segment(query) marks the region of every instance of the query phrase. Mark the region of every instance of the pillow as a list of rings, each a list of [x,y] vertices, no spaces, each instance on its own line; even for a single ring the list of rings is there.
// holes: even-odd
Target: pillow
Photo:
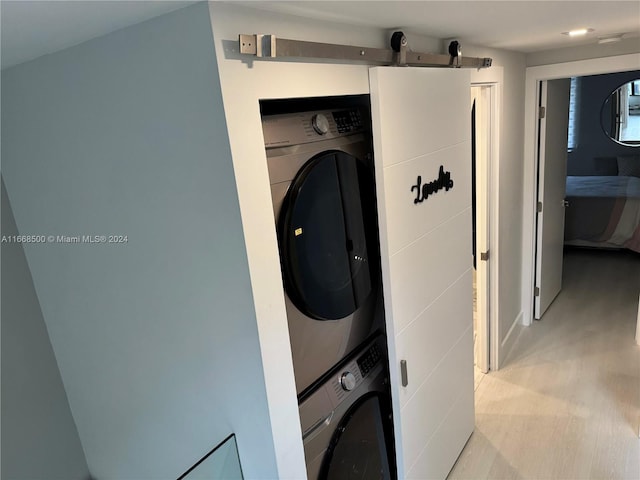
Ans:
[[[631,176],[640,177],[640,155],[627,155],[623,156],[617,156],[618,172],[618,176]]]

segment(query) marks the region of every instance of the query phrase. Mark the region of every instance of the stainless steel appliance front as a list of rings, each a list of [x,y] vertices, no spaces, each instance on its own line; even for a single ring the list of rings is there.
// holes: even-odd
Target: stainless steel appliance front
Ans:
[[[384,322],[379,269],[379,252],[370,136],[365,115],[358,107],[302,112],[262,117],[275,221],[277,226],[285,292],[285,298],[297,391],[299,395],[362,343],[375,330],[383,327]]]

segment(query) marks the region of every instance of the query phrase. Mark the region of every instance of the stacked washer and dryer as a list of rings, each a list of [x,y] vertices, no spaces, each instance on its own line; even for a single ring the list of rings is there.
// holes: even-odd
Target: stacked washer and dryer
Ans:
[[[309,480],[358,479],[390,479],[395,477],[395,466],[381,280],[375,189],[368,96],[261,101],[262,121],[284,286],[287,316],[308,476]]]

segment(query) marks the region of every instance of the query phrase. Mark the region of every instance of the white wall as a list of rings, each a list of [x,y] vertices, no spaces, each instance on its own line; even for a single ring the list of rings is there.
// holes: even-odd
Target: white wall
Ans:
[[[278,478],[273,446],[250,282],[207,3],[192,6],[2,72],[2,168],[20,234],[66,235],[128,235],[128,244],[66,244],[26,245],[25,251],[70,405],[92,475],[99,479],[174,479],[231,432],[235,432],[246,478]]]
[[[70,409],[21,243],[2,242],[1,331],[2,398],[1,402],[2,478],[8,480],[85,480],[89,478],[89,472],[76,427]],[[2,181],[2,236],[12,237],[18,235],[9,199]]]
[[[503,70],[500,104],[500,139],[498,165],[498,184],[491,187],[498,190],[498,235],[499,239],[497,260],[499,281],[498,287],[499,341],[501,348],[501,364],[512,348],[523,319],[521,290],[522,258],[521,230],[522,226],[521,210],[523,201],[522,196],[524,126],[525,54],[463,44],[463,55],[477,57],[492,57],[494,66],[501,66]],[[472,72],[472,83],[475,78]]]

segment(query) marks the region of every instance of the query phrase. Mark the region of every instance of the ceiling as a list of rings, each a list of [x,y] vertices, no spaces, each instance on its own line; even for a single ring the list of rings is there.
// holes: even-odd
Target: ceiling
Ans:
[[[599,37],[624,33],[626,37],[637,37],[640,51],[640,0],[620,1],[524,1],[520,0],[502,1],[450,1],[311,1],[239,2],[252,7],[335,22],[388,29],[402,28],[406,31],[443,39],[456,38],[465,43],[525,52],[529,52],[596,43]],[[76,1],[63,1],[1,0],[1,23],[2,69],[71,46],[196,2],[187,0],[167,1],[92,0]],[[571,38],[560,33],[581,27],[593,28],[594,32],[580,38]]]
[[[57,51],[76,45],[92,38],[98,37],[183,7],[196,2],[190,1],[175,1],[83,0],[77,1],[35,0],[0,0],[1,67],[5,68]]]
[[[625,37],[639,37],[639,52],[640,48],[640,0],[616,1],[612,0],[600,1],[524,1],[518,0],[504,1],[449,1],[343,1],[339,2],[315,1],[242,2],[253,7],[338,22],[391,29],[401,28],[407,31],[445,39],[456,38],[466,43],[523,52],[532,52],[598,42],[598,37],[625,33]],[[561,33],[582,27],[595,29],[592,33],[583,38],[571,38]]]

